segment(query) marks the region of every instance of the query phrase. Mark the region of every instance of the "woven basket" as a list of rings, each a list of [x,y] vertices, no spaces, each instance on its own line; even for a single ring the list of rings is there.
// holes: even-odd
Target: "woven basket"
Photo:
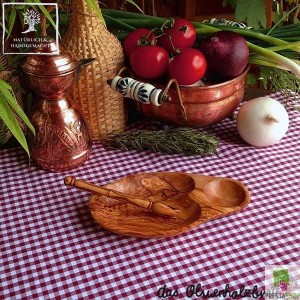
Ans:
[[[20,84],[19,79],[17,76],[13,76],[11,71],[4,71],[0,72],[0,79],[1,79],[8,83],[13,89],[14,94],[19,105],[23,108],[23,102],[22,95],[19,89],[17,88]],[[12,136],[11,132],[9,130],[5,124],[3,122],[1,118],[0,120],[0,144],[3,144],[7,142]],[[7,70],[9,69],[7,61],[5,55],[1,54],[0,57],[0,62],[3,67]],[[14,114],[20,125],[23,130],[25,127],[25,123],[15,114]]]
[[[127,118],[123,97],[118,93],[112,90],[109,86],[106,81],[114,77],[123,65],[124,60],[122,46],[116,37],[107,30],[105,26],[97,16],[90,16],[86,5],[85,0],[72,0],[70,6],[69,21],[67,30],[62,38],[61,43],[73,53],[77,59],[88,58],[97,58],[92,64],[84,70],[78,83],[73,86],[69,91],[72,103],[80,108],[90,128],[92,134],[93,140],[101,140],[108,134],[112,132],[119,132],[124,130],[126,124]]]

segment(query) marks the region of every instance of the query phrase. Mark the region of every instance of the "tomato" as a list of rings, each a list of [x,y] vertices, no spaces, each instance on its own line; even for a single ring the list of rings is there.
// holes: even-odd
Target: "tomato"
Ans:
[[[163,48],[159,46],[156,45],[152,46],[142,46],[136,47],[133,51],[130,57],[130,65],[133,72],[137,75],[144,78],[151,79],[157,78],[161,76],[167,72],[169,61],[169,56],[167,51]]]
[[[124,40],[122,44],[124,50],[125,56],[129,59],[132,52],[135,48],[141,44],[145,43],[146,38],[152,30],[145,28],[138,28],[127,35]],[[154,38],[155,37],[154,33],[149,35],[149,42],[151,42]]]
[[[190,85],[195,83],[201,79],[204,75],[206,71],[207,65],[206,60],[203,54],[199,50],[192,48],[188,48],[183,50],[176,56],[172,60],[169,64],[168,71],[170,77],[176,79],[180,85]]]
[[[194,26],[190,22],[185,19],[181,18],[176,18],[172,27],[164,30],[165,35],[162,35],[159,39],[159,45],[165,48],[169,53],[173,53],[176,49],[182,50],[193,46],[196,40],[196,32]]]

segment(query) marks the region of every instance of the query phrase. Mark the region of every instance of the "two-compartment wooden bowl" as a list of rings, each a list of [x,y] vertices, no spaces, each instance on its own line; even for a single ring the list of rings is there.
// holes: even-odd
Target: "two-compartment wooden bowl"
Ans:
[[[183,211],[190,209],[194,209],[194,213],[192,213],[190,218],[186,220],[157,214],[144,208],[138,207],[124,200],[119,199],[115,199],[105,196],[93,194],[90,199],[89,204],[91,213],[96,222],[109,231],[122,235],[145,238],[157,238],[168,237],[180,234],[200,225],[210,220],[228,215],[236,212],[247,206],[250,201],[250,196],[249,192],[244,184],[237,180],[221,177],[208,176],[178,172],[156,172],[152,173],[144,173],[128,175],[114,182],[108,184],[103,187],[118,191],[130,195],[134,195],[144,199],[161,202]],[[196,209],[191,205],[191,201],[197,203],[199,209]]]

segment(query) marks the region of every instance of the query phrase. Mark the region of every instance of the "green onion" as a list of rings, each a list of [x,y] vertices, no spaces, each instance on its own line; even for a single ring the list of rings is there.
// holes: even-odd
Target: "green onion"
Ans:
[[[134,27],[130,25],[126,22],[124,22],[118,19],[114,19],[114,18],[103,14],[105,19],[106,25],[111,28],[116,28],[120,30],[125,30],[132,31],[137,27]]]
[[[216,32],[220,30],[229,30],[237,33],[244,36],[246,38],[250,37],[273,45],[286,45],[289,43],[280,39],[269,36],[253,30],[236,28],[236,27],[225,26],[225,28],[223,28],[219,26],[218,28],[201,23],[197,22],[193,22],[193,24],[196,28],[196,32],[198,33],[198,28],[202,28],[204,32],[209,32],[211,33]]]
[[[273,51],[257,46],[248,42],[248,46],[250,50],[251,51],[257,54],[259,54],[263,56],[272,62],[276,63],[281,66],[285,69],[290,70],[296,76],[300,79],[300,66],[292,60],[288,58]]]

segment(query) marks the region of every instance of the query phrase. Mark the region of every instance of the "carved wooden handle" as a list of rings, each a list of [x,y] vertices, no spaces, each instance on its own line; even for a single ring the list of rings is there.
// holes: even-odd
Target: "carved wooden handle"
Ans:
[[[107,81],[107,82],[113,90],[120,92],[124,97],[128,97],[145,104],[152,104],[156,106],[160,106],[163,101],[170,101],[170,97],[164,93],[162,89],[158,89],[151,84],[138,81],[130,77],[123,77],[117,76],[112,79]]]
[[[113,198],[120,198],[140,207],[145,208],[152,211],[160,214],[174,217],[178,217],[177,212],[168,206],[164,204],[143,199],[133,196],[125,194],[121,192],[94,185],[86,182],[82,180],[77,180],[75,177],[69,176],[64,179],[65,185],[74,186],[78,188],[98,194]]]

